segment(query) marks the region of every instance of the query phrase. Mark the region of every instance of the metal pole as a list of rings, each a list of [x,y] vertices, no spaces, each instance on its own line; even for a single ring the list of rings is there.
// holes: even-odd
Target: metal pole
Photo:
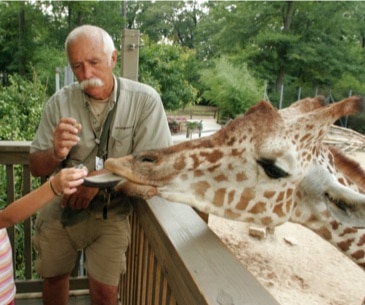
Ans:
[[[60,76],[59,74],[60,70],[57,66],[56,70],[55,79],[55,90],[56,92],[60,90]]]
[[[284,85],[281,85],[280,98],[279,105],[279,109],[282,109],[283,93],[284,89]]]

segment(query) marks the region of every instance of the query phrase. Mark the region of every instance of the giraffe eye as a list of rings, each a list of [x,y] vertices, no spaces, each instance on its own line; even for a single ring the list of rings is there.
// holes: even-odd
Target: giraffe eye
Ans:
[[[267,176],[273,179],[278,179],[283,178],[289,176],[289,174],[280,168],[276,166],[274,161],[273,160],[265,159],[256,160],[258,161],[256,162],[262,167],[265,172]]]

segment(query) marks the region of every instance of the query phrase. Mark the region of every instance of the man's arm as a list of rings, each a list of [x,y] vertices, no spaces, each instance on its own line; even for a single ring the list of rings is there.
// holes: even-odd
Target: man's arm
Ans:
[[[31,173],[34,177],[45,176],[49,176],[52,174],[62,161],[63,160],[59,158],[55,155],[53,147],[45,151],[40,151],[32,153],[29,158],[30,164],[30,169]]]
[[[53,146],[47,150],[41,151],[36,151],[30,154],[30,169],[33,176],[48,176],[54,172],[54,171],[59,165],[68,155],[72,147],[78,143],[80,139],[77,135],[81,129],[81,125],[77,123],[75,119],[71,118],[62,118],[59,122],[53,134]]]

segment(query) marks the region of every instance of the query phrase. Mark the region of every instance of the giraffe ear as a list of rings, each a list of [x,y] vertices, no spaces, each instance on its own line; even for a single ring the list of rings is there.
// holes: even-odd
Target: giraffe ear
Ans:
[[[338,183],[331,184],[327,189],[324,194],[326,199],[325,201],[326,205],[332,216],[335,220],[347,226],[355,227],[360,228],[365,228],[365,195],[359,193],[349,188],[348,188],[337,182]]]
[[[365,195],[355,191],[338,182],[333,175],[331,175],[327,169],[320,166],[312,166],[300,183],[298,187],[304,195],[312,210],[316,210],[315,214],[321,213],[321,202],[325,204],[328,211],[333,219],[342,224],[349,227],[365,228]]]

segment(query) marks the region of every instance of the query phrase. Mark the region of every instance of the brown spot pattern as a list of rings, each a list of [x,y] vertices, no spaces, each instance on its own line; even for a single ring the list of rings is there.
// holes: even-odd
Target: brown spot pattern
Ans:
[[[318,234],[326,240],[330,240],[332,239],[332,235],[330,231],[325,227],[324,226],[322,227],[316,231]]]
[[[215,206],[220,207],[223,205],[226,192],[226,188],[221,188],[217,190],[216,190],[214,195],[213,202],[212,202]]]
[[[263,195],[264,197],[269,199],[273,197],[276,193],[277,192],[271,191],[265,191]]]
[[[234,146],[236,142],[236,136],[235,138],[234,136],[230,138],[228,142],[227,140],[227,145],[230,146]]]
[[[239,217],[241,215],[238,213],[236,213],[231,210],[232,209],[227,209],[226,211],[225,209],[224,216],[225,217],[234,219]]]
[[[273,212],[277,215],[278,215],[279,218],[283,217],[285,214],[283,210],[283,204],[279,204],[275,206],[273,210]]]
[[[295,215],[297,218],[301,218],[302,214],[300,210],[295,210]]]
[[[226,175],[222,174],[216,176],[215,175],[214,180],[218,182],[227,181],[228,179]]]
[[[236,181],[239,182],[246,181],[248,179],[246,175],[242,172],[241,173],[237,173],[236,176]]]
[[[342,250],[344,251],[348,251],[351,245],[354,240],[355,239],[348,239],[348,240],[337,243],[338,247]]]
[[[357,246],[363,246],[365,243],[365,235],[363,235],[362,237],[361,235],[361,239],[360,237],[358,244],[357,242]]]
[[[365,251],[360,249],[361,250],[358,250],[350,255],[352,256],[352,257],[358,260],[359,259],[361,259],[365,257]]]
[[[365,263],[358,263],[358,265],[364,269],[365,269]]]
[[[173,168],[179,171],[185,168],[186,166],[185,158],[181,156],[182,157],[177,158],[174,163]]]
[[[288,188],[286,191],[286,197],[288,198],[292,197],[292,196],[294,192],[293,188]]]
[[[274,220],[270,217],[264,217],[261,219],[261,223],[266,226],[269,226],[273,221]]]
[[[186,181],[188,179],[188,175],[186,174],[182,174],[181,176],[181,180]]]
[[[277,197],[276,200],[278,202],[284,201],[283,200],[285,196],[285,193],[284,192],[280,192]]]
[[[348,234],[352,234],[357,232],[357,229],[353,228],[345,228],[341,234],[338,236],[344,236]]]
[[[197,168],[199,165],[200,164],[198,156],[195,154],[194,154],[190,155],[190,156],[193,161],[193,168]]]
[[[335,221],[332,221],[330,224],[333,230],[337,230],[339,226],[339,223]]]
[[[234,157],[240,156],[242,153],[242,151],[235,148],[233,148],[231,152],[231,155]]]
[[[301,143],[304,143],[309,137],[310,139],[310,134],[308,133],[304,135],[300,140]]]
[[[195,170],[194,173],[194,177],[199,177],[204,176],[204,172],[201,170]]]
[[[204,198],[206,192],[210,187],[209,183],[205,181],[199,181],[201,182],[193,183],[191,187],[192,187],[193,192],[196,194],[198,198]]]
[[[228,204],[229,206],[232,202],[234,198],[235,192],[235,190],[233,190],[229,192],[228,195]]]
[[[255,192],[251,188],[247,188],[241,193],[240,200],[236,207],[239,210],[244,210],[246,209],[249,202],[249,201],[255,197]]]
[[[214,152],[209,153],[205,152],[201,152],[200,155],[205,158],[205,159],[211,163],[215,163],[223,157],[223,152],[216,149],[212,151]]]
[[[266,204],[263,202],[258,202],[248,211],[251,213],[256,214],[260,214],[265,211],[266,211]]]

